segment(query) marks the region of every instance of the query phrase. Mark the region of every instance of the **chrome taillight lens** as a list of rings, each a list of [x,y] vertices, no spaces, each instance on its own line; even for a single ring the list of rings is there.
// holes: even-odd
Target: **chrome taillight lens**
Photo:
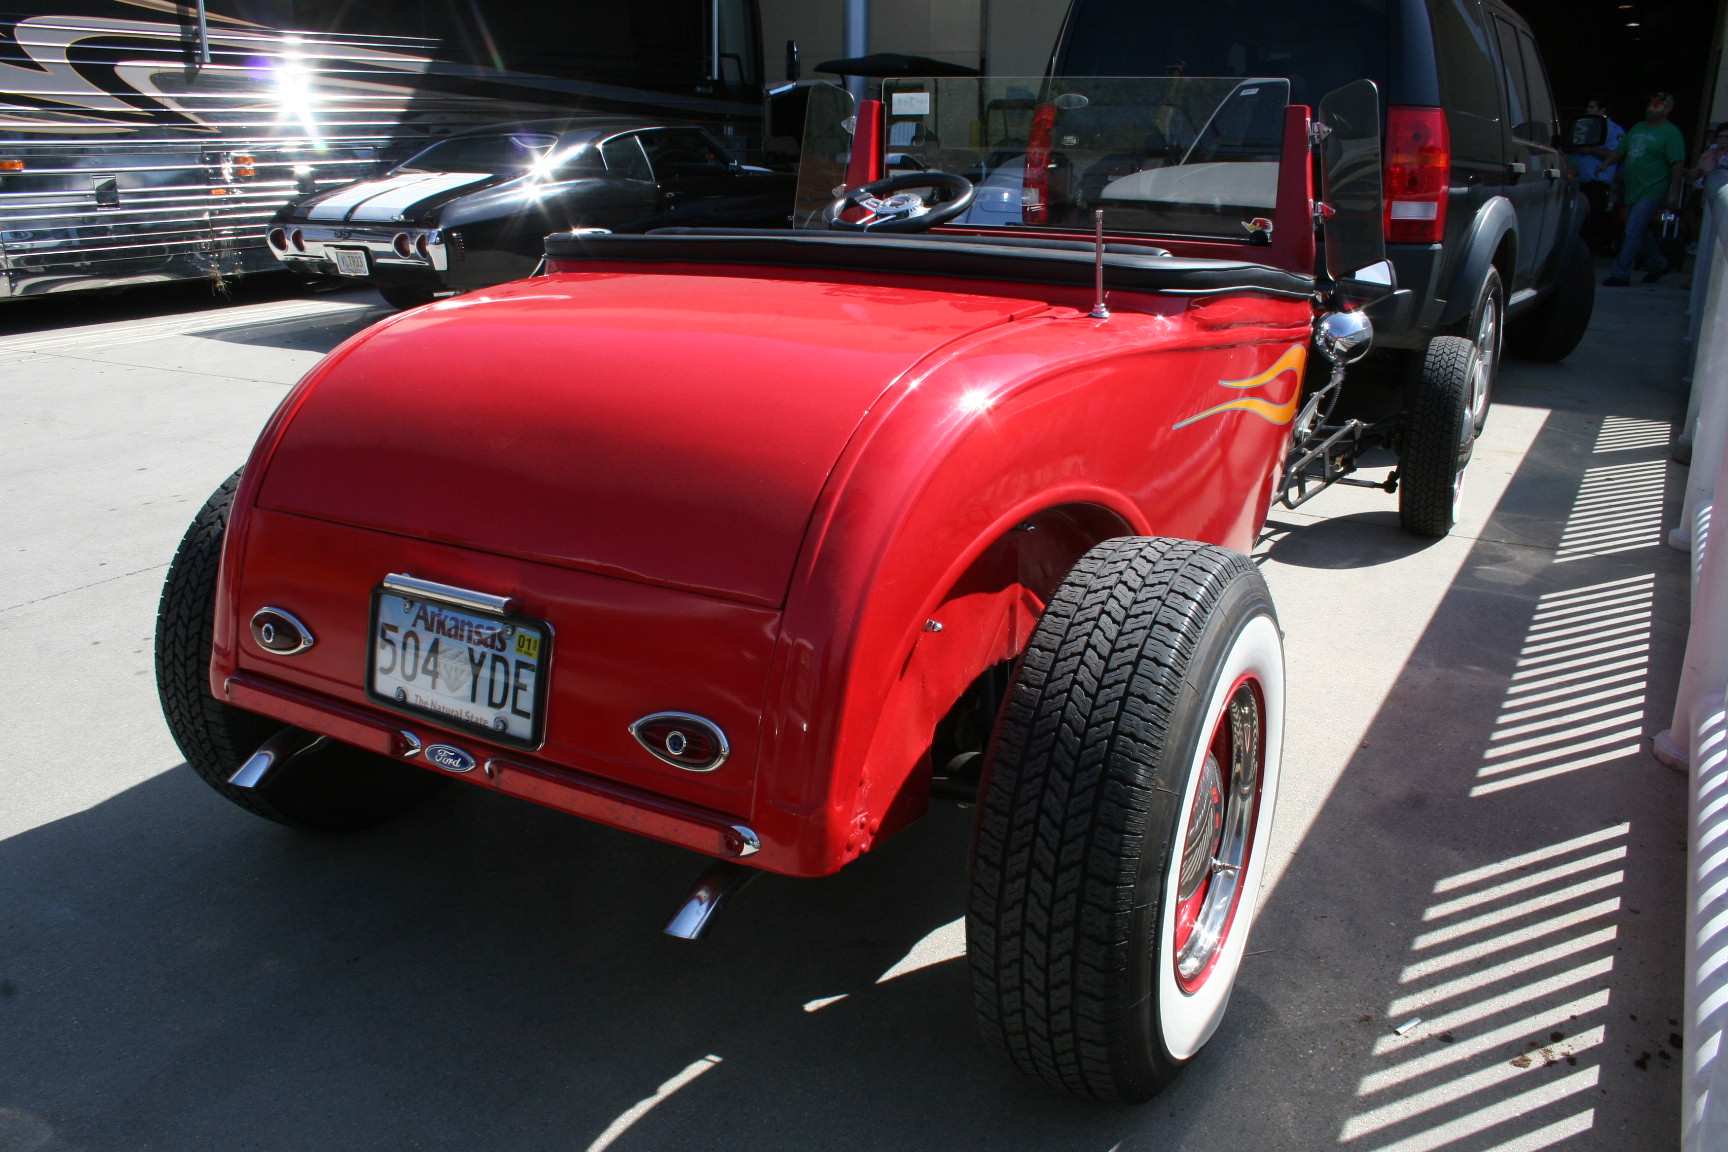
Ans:
[[[397,233],[393,240],[393,248],[396,254],[403,258],[412,258],[414,253],[412,243],[409,236],[405,233]]]
[[[1451,169],[1449,130],[1444,111],[1439,107],[1393,106],[1388,111],[1385,180],[1385,237],[1388,242],[1419,243],[1440,243],[1444,238]]]
[[[662,761],[693,772],[705,773],[716,770],[725,762],[730,752],[729,742],[717,725],[701,717],[686,713],[670,712],[649,715],[630,725],[629,731],[646,750]]]
[[[414,245],[415,250],[421,258],[430,262],[431,258],[430,245],[428,234],[422,233],[415,238]]]
[[[273,228],[268,233],[268,243],[278,251],[286,251],[288,243],[285,231],[280,228]]]
[[[289,238],[294,249],[300,252],[306,252],[303,232],[299,229],[294,229]]]

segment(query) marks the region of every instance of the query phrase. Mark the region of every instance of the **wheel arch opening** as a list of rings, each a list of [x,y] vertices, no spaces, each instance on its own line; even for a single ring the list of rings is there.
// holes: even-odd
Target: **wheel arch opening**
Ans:
[[[1055,504],[1024,517],[981,547],[962,573],[943,590],[906,655],[880,715],[868,755],[869,775],[897,780],[892,799],[879,815],[873,839],[880,842],[924,813],[932,795],[965,802],[975,796],[984,752],[1014,669],[1050,596],[1081,557],[1103,540],[1136,534],[1133,526],[1117,511],[1093,503]]]

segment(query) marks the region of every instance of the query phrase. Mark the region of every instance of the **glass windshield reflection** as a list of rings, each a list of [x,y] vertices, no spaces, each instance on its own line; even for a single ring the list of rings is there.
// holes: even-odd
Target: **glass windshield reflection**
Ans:
[[[1091,229],[1094,209],[1103,209],[1107,231],[1269,241],[1290,83],[1286,80],[1255,78],[943,78],[893,78],[883,82],[888,174],[934,169],[964,175],[979,187],[975,203],[953,224],[1004,228]]]

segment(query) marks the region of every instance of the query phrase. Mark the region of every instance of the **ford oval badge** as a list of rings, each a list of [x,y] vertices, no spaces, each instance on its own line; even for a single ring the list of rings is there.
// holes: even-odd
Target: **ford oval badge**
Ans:
[[[425,760],[440,768],[453,773],[466,773],[472,771],[477,763],[474,757],[461,749],[446,744],[438,743],[428,745],[422,754]]]

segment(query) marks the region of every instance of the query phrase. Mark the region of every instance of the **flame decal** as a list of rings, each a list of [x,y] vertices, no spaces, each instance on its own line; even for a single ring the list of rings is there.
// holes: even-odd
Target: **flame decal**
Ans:
[[[1294,374],[1295,380],[1288,399],[1280,404],[1258,397],[1247,396],[1219,404],[1173,425],[1173,430],[1228,411],[1245,411],[1277,425],[1289,424],[1295,415],[1301,395],[1301,380],[1306,361],[1306,344],[1292,345],[1271,367],[1257,375],[1243,380],[1218,382],[1220,386],[1235,389],[1257,388],[1270,384],[1287,372]]]

